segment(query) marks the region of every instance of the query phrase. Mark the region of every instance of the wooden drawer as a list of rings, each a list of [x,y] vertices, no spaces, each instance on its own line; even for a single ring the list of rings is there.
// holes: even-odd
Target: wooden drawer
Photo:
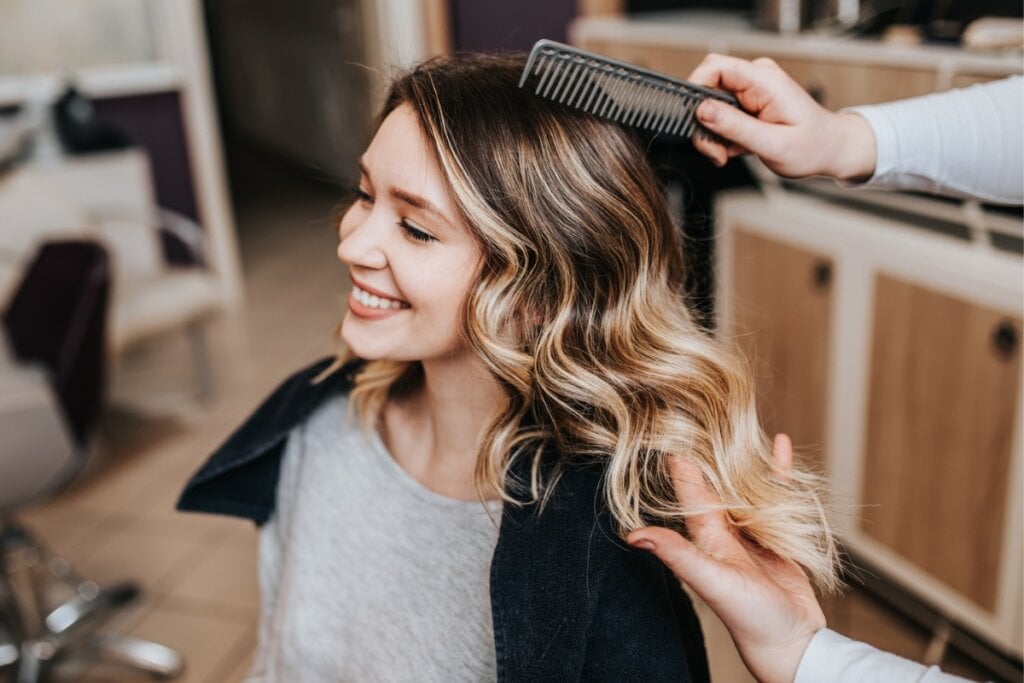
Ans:
[[[937,86],[935,72],[928,70],[808,60],[732,50],[730,54],[746,59],[770,56],[823,105],[832,109],[897,100],[934,92]],[[580,42],[581,48],[676,77],[685,79],[706,56],[707,50],[695,46],[671,47],[602,39],[590,39]],[[984,80],[989,77],[962,75],[960,79],[965,84]]]
[[[649,45],[596,40],[582,41],[579,46],[583,49],[679,78],[687,78],[692,71],[705,57],[706,51],[699,49],[668,47],[653,47]]]
[[[961,88],[970,86],[975,84],[984,83],[1005,78],[1005,76],[997,76],[981,74],[960,73],[953,76],[951,84],[951,88]]]
[[[1008,654],[1021,656],[1022,537],[1022,373],[1021,347],[1024,292],[1018,255],[994,251],[867,210],[861,211],[798,194],[767,198],[750,191],[729,193],[719,200],[716,214],[719,331],[746,347],[757,372],[758,407],[768,431],[789,431],[801,447],[822,443],[832,494],[843,513],[836,518],[848,549],[871,569]]]
[[[732,258],[735,336],[752,364],[756,378],[758,412],[769,435],[784,432],[792,438],[795,448],[823,469],[822,449],[826,416],[829,333],[832,303],[831,288],[833,261],[829,257],[751,232],[738,225],[734,228]]]
[[[823,105],[834,110],[852,106],[881,103],[930,93],[936,90],[936,79],[934,71],[905,68],[821,61],[766,55],[771,57]],[[765,55],[738,52],[734,52],[735,56],[752,59]]]
[[[1021,319],[882,274],[876,281],[867,435],[862,493],[863,512],[862,531],[991,613],[995,612],[1005,525],[1004,513],[1011,460],[1013,428],[1018,406],[1015,399],[1020,370]]]

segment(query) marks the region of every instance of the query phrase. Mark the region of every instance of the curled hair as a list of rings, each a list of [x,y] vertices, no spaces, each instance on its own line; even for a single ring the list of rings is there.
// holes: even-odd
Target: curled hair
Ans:
[[[677,527],[698,510],[675,499],[667,457],[685,457],[696,463],[733,523],[754,542],[803,566],[822,589],[836,588],[837,552],[814,475],[796,469],[786,480],[772,476],[771,445],[757,421],[752,376],[741,354],[698,327],[686,303],[683,242],[636,136],[613,124],[539,98],[516,86],[524,62],[518,57],[478,56],[427,61],[393,83],[379,120],[403,104],[415,111],[449,186],[456,208],[483,250],[482,266],[465,300],[463,331],[467,343],[507,394],[508,408],[492,418],[481,437],[475,478],[481,495],[499,496],[509,504],[544,500],[566,465],[596,460],[606,463],[604,495],[620,533],[654,522]],[[376,427],[387,399],[423,380],[418,362],[369,361],[358,375],[350,399],[366,425]],[[530,458],[530,481],[510,481],[510,467],[517,458]],[[552,445],[559,461],[545,461]]]

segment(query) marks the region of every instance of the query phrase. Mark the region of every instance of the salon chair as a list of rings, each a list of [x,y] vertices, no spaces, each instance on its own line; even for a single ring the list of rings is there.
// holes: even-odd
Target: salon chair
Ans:
[[[0,583],[0,679],[31,683],[46,678],[59,663],[77,664],[84,659],[109,662],[141,670],[160,678],[174,678],[183,667],[176,652],[156,643],[114,636],[100,631],[106,620],[140,594],[137,585],[125,582],[105,589],[82,577],[16,521],[14,515],[21,507],[57,496],[73,479],[91,454],[102,401],[105,375],[107,313],[110,283],[110,267],[106,251],[96,243],[78,240],[46,243],[33,260],[2,317],[6,340],[0,335]]]

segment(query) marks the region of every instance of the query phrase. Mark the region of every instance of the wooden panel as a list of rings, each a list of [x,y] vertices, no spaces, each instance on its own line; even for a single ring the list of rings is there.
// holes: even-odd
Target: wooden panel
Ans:
[[[613,15],[624,14],[626,4],[625,0],[577,0],[577,10],[578,16]]]
[[[451,11],[448,0],[424,0],[424,24],[427,46],[427,52],[430,56],[445,55],[452,53],[451,18]]]
[[[1021,368],[1019,346],[1021,320],[882,275],[877,282],[863,490],[862,530],[986,609],[994,609],[1003,541],[1004,510],[1019,378]]]
[[[951,88],[961,88],[980,83],[984,83],[1004,78],[1004,76],[985,75],[961,73],[953,76]]]
[[[686,79],[707,54],[702,49],[695,49],[664,47],[653,47],[638,43],[622,43],[617,41],[595,40],[586,40],[579,43],[580,48],[673,76]]]
[[[775,61],[820,102],[831,109],[896,100],[929,93],[935,91],[936,79],[933,71],[857,64],[833,63],[806,59],[777,57]],[[581,48],[681,78],[687,78],[708,52],[701,46],[673,47],[651,46],[647,44],[598,39],[582,41]],[[730,54],[747,59],[754,59],[765,55],[732,50]]]
[[[916,69],[830,62],[779,57],[774,60],[824,106],[834,110],[850,106],[881,103],[926,94],[935,91],[936,81],[934,71]],[[733,52],[737,56],[750,59],[763,55]]]
[[[789,434],[798,450],[802,449],[820,467],[826,410],[828,335],[831,306],[831,261],[826,257],[737,229],[734,235],[733,270],[734,274],[734,320],[739,341],[752,360],[757,377],[758,407],[765,429],[771,434],[782,432]]]

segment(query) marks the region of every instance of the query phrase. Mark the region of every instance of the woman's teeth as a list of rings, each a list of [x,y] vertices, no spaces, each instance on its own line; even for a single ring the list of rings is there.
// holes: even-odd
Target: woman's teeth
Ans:
[[[410,308],[409,304],[400,301],[371,294],[361,289],[357,286],[353,285],[353,295],[356,300],[366,307],[386,310],[404,308]]]

